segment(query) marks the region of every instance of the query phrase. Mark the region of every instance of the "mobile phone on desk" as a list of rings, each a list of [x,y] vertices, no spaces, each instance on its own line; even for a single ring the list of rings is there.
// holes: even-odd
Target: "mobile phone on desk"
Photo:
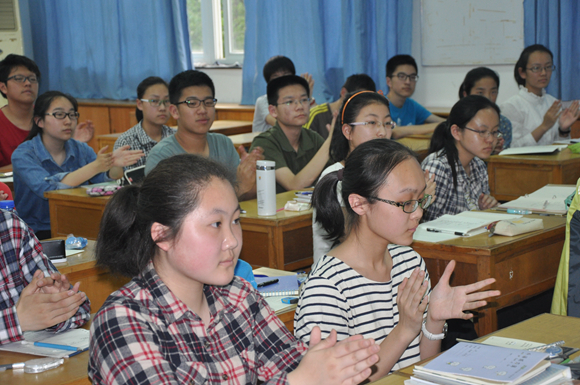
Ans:
[[[137,167],[125,171],[124,174],[126,181],[130,184],[134,184],[140,182],[144,179],[145,175],[145,165]]]
[[[61,239],[56,240],[46,240],[40,242],[43,248],[44,254],[49,258],[51,262],[56,263],[62,263],[67,262],[66,254],[65,241]]]

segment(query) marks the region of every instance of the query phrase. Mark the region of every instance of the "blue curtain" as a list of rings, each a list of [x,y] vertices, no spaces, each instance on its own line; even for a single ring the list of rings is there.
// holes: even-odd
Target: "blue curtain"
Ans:
[[[542,44],[549,48],[554,54],[554,64],[558,67],[552,75],[547,91],[551,95],[566,101],[580,99],[580,46],[579,42],[580,34],[580,3],[576,0],[524,0],[524,40],[525,46],[536,44]]]
[[[34,58],[42,73],[41,90],[59,90],[80,98],[132,99],[136,98],[136,88],[140,81],[149,76],[159,76],[169,81],[173,75],[192,67],[185,0],[158,1],[147,0],[28,0],[32,34]]]
[[[263,65],[271,56],[284,55],[292,59],[298,74],[307,72],[314,76],[315,83],[313,95],[319,103],[337,99],[346,78],[354,73],[365,73],[372,77],[378,88],[386,91],[385,66],[388,58],[396,54],[411,54],[412,16],[412,1],[398,0],[296,0],[289,1],[272,0],[245,0],[246,22],[242,104],[254,104],[257,97],[266,93],[266,83],[262,74]]]

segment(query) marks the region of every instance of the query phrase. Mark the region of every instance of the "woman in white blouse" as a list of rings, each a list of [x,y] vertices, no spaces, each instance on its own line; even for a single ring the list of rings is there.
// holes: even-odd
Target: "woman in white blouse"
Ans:
[[[512,123],[513,133],[512,147],[518,147],[538,145],[548,145],[559,139],[568,138],[570,134],[572,124],[577,120],[580,113],[578,101],[574,101],[568,108],[562,109],[561,101],[546,93],[545,89],[549,83],[553,72],[556,68],[553,63],[553,53],[543,45],[535,44],[524,49],[514,69],[514,77],[520,88],[519,92],[504,103],[501,108],[502,112]]]

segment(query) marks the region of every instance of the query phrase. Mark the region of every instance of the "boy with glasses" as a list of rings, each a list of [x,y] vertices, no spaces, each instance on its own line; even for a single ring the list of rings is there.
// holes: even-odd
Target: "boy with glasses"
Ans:
[[[261,148],[256,148],[248,154],[241,145],[238,149],[241,155],[241,160],[232,142],[227,136],[221,134],[209,132],[215,118],[215,106],[217,102],[215,98],[215,88],[213,82],[209,76],[201,71],[188,70],[174,76],[169,85],[169,111],[177,123],[177,130],[175,134],[162,140],[152,149],[147,158],[145,171],[146,175],[162,160],[172,156],[185,153],[196,154],[211,158],[223,164],[236,176],[237,184],[237,195],[240,200],[251,199],[255,196],[256,161],[263,158]]]
[[[0,110],[0,167],[11,164],[11,157],[13,152],[25,139],[32,128],[32,122],[34,103],[38,95],[40,71],[35,62],[25,56],[10,54],[0,62],[0,92],[4,98],[8,100],[8,104]],[[72,138],[86,143],[93,137],[94,129],[91,121],[79,123]]]
[[[386,81],[390,91],[387,95],[390,105],[390,110],[393,120],[397,125],[398,129],[393,130],[392,137],[396,139],[407,136],[417,134],[425,134],[432,133],[438,123],[445,120],[430,113],[429,111],[411,98],[415,90],[416,83],[418,80],[416,61],[409,55],[396,55],[389,59],[386,65]]]
[[[329,160],[329,151],[331,135],[325,140],[316,132],[302,128],[308,121],[310,105],[310,91],[308,83],[304,78],[294,75],[280,77],[271,81],[268,85],[267,90],[270,114],[277,120],[276,124],[269,130],[258,135],[253,141],[251,149],[260,147],[264,149],[264,159],[275,161],[276,175],[276,192],[280,193],[289,190],[298,190],[312,185],[317,179]]]

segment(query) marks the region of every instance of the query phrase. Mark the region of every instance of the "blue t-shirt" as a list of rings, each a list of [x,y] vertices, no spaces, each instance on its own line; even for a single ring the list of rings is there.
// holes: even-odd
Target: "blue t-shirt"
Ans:
[[[430,112],[418,103],[411,98],[407,98],[401,109],[397,107],[392,103],[389,103],[389,107],[392,119],[400,128],[400,126],[417,125],[424,124],[426,119],[432,114]]]
[[[35,231],[50,230],[50,220],[48,200],[44,196],[44,192],[48,191],[73,188],[77,187],[64,184],[60,181],[69,173],[75,171],[96,160],[97,156],[92,148],[85,143],[70,139],[65,142],[66,158],[60,166],[55,162],[43,144],[40,133],[32,139],[24,142],[12,153],[12,162],[14,174],[14,190],[15,205],[19,216]],[[81,184],[100,183],[109,180],[103,172]]]

